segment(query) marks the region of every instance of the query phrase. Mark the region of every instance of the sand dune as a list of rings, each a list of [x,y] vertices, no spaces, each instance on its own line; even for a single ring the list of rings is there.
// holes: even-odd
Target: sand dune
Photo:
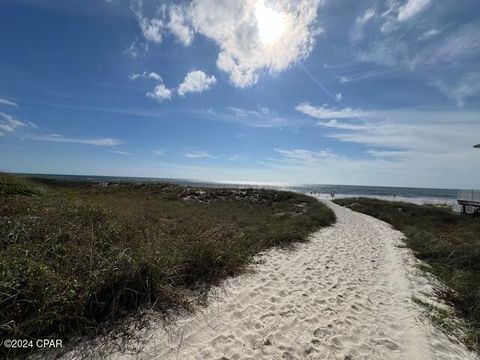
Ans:
[[[111,354],[109,358],[154,359],[458,359],[478,359],[458,343],[432,327],[412,300],[412,296],[431,291],[431,286],[424,277],[419,276],[414,266],[415,261],[407,249],[400,248],[402,234],[378,220],[329,203],[337,215],[337,224],[313,235],[309,243],[298,245],[294,251],[274,249],[259,256],[260,263],[252,266],[253,272],[226,281],[223,286],[212,291],[208,306],[189,316],[181,317],[167,330],[161,324],[143,335],[142,350],[138,353],[128,351]],[[67,358],[77,357],[83,351],[68,353]]]

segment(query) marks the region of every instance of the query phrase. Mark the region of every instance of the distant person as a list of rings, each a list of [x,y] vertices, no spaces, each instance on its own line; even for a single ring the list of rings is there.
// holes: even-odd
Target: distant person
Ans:
[[[332,192],[330,194],[332,201],[335,197],[335,194],[336,193]]]

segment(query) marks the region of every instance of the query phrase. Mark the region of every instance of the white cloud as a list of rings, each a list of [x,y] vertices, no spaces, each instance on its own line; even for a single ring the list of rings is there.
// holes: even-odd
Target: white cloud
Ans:
[[[355,73],[348,75],[339,76],[339,82],[343,84],[365,80],[376,77],[379,77],[390,73],[392,71],[378,70],[376,71],[370,71]]]
[[[436,29],[432,29],[430,30],[425,32],[421,34],[418,38],[418,40],[423,41],[428,40],[440,34],[440,31]]]
[[[159,84],[154,88],[152,92],[147,92],[146,96],[159,101],[161,102],[162,101],[171,99],[172,93],[173,92],[169,89],[163,84]]]
[[[325,106],[313,106],[308,103],[303,103],[294,108],[298,111],[307,115],[315,118],[324,120],[333,119],[342,119],[355,118],[362,117],[367,115],[367,113],[361,110],[353,109],[350,108],[338,109],[329,108]]]
[[[417,15],[421,12],[425,10],[430,4],[432,0],[408,0],[403,6],[399,8],[398,17],[398,21],[402,22],[407,20]]]
[[[14,117],[10,115],[3,112],[0,112],[0,130],[4,132],[14,132],[18,129],[21,128],[36,127],[36,125],[30,122],[24,122],[14,118]]]
[[[141,73],[134,73],[129,76],[130,80],[135,80],[141,78],[145,78],[154,80],[158,83],[152,91],[147,93],[146,96],[161,102],[162,101],[171,99],[172,95],[172,90],[168,89],[163,83],[163,80],[160,75],[154,72],[145,72]]]
[[[114,146],[118,145],[122,143],[120,140],[112,138],[67,138],[61,135],[57,134],[48,134],[44,135],[33,135],[28,137],[28,139],[42,141],[54,142],[67,143],[73,143],[90,145],[103,146]]]
[[[369,8],[361,15],[356,18],[355,24],[352,29],[350,36],[351,40],[356,41],[363,39],[364,35],[364,28],[369,21],[373,19],[376,15],[376,10],[373,8]]]
[[[193,92],[202,92],[210,89],[212,85],[216,84],[216,79],[213,75],[211,76],[206,75],[203,71],[192,71],[188,73],[183,81],[179,86],[177,91],[179,95],[183,96],[188,93]]]
[[[364,24],[371,20],[371,19],[375,17],[376,13],[375,9],[371,8],[368,8],[362,15],[362,16],[357,17],[356,22],[359,23]]]
[[[266,70],[272,72],[281,72],[310,54],[315,42],[315,35],[319,34],[315,25],[319,0],[289,0],[283,1],[277,0],[267,1],[263,0],[249,1],[212,0],[193,0],[190,14],[192,24],[197,32],[213,40],[220,49],[217,60],[217,66],[230,75],[231,82],[238,87],[247,87],[257,83],[260,70]]]
[[[161,43],[163,38],[162,37],[162,32],[164,25],[163,21],[155,18],[151,19],[144,18],[140,18],[139,21],[143,34],[146,40],[156,43]]]
[[[252,110],[239,108],[235,107],[230,107],[229,109],[233,114],[238,121],[246,125],[256,127],[280,127],[285,126],[289,124],[287,120],[278,116],[278,114],[266,107],[260,107],[256,110]]]
[[[325,160],[339,159],[341,157],[334,153],[329,150],[314,151],[302,149],[294,149],[290,150],[282,149],[275,148],[274,151],[282,155],[284,159],[294,162],[305,163],[313,163]]]
[[[338,121],[337,119],[327,120],[318,121],[316,125],[325,127],[330,128],[345,130],[366,130],[370,128],[375,125],[370,124],[365,122],[360,124],[357,123],[353,124],[345,122]]]
[[[162,79],[160,75],[154,72],[145,72],[141,73],[134,73],[129,76],[129,77],[131,80],[135,80],[139,78],[147,78],[162,82]]]
[[[169,31],[185,46],[189,46],[192,42],[194,38],[194,33],[192,28],[188,23],[189,21],[187,11],[185,8],[177,5],[174,5],[170,7],[169,15],[170,19],[166,26]]]
[[[120,155],[128,156],[133,155],[129,152],[118,150],[110,150],[109,152]]]
[[[134,40],[130,45],[124,52],[124,54],[129,56],[134,59],[138,58],[143,56],[148,52],[149,48],[147,43],[142,43],[137,40]]]
[[[137,1],[133,9],[146,40],[157,43],[162,42],[164,33],[168,31],[184,45],[189,46],[192,42],[196,32],[214,41],[219,48],[217,66],[230,75],[231,82],[237,87],[247,87],[256,83],[262,69],[273,73],[282,71],[308,56],[313,48],[316,36],[324,35],[324,28],[316,24],[317,10],[322,0],[245,0],[241,1],[221,0],[193,0],[190,4],[178,5],[161,5],[153,18],[143,16],[142,1]]]
[[[187,158],[197,159],[198,158],[210,158],[212,159],[217,158],[208,152],[206,151],[199,150],[197,151],[188,151],[183,155]]]
[[[436,82],[437,87],[449,98],[456,102],[457,106],[461,108],[465,106],[466,99],[476,96],[480,96],[480,72],[474,72],[466,75],[460,78],[456,83],[448,85],[441,81]]]
[[[6,105],[13,106],[17,107],[18,105],[18,104],[12,101],[6,99],[0,98],[0,105]]]
[[[428,66],[440,64],[451,66],[459,63],[477,59],[480,54],[480,22],[476,22],[468,23],[459,28],[446,36],[424,47],[419,51],[417,51],[415,56],[410,61],[412,67],[420,65]]]
[[[367,154],[377,158],[397,158],[406,157],[412,155],[413,153],[412,151],[398,150],[400,151],[390,150],[381,150],[369,149],[368,151],[367,149]]]

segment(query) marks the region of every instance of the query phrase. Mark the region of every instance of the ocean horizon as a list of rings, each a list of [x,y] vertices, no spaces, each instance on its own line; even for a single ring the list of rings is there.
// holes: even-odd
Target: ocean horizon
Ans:
[[[99,183],[171,183],[179,185],[196,187],[255,188],[262,188],[300,192],[306,194],[316,195],[321,198],[331,199],[333,193],[335,198],[360,197],[364,197],[375,198],[385,200],[392,200],[409,202],[419,204],[442,204],[451,205],[456,203],[458,189],[411,187],[385,186],[353,185],[323,184],[291,184],[267,182],[217,181],[213,180],[211,181],[191,179],[172,178],[150,177],[111,176],[95,175],[80,175],[48,174],[16,173],[17,176],[32,177],[64,181],[77,181]]]

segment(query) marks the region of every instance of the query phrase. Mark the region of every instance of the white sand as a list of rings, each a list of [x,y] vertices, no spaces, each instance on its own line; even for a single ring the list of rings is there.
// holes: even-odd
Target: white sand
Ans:
[[[478,359],[461,345],[432,327],[412,300],[412,296],[431,289],[426,279],[419,276],[414,267],[415,261],[409,251],[398,247],[403,235],[381,221],[329,203],[337,215],[337,224],[313,235],[310,242],[298,245],[294,251],[273,249],[260,256],[263,262],[252,266],[254,272],[224,281],[223,287],[213,290],[208,306],[200,309],[192,315],[180,317],[167,332],[161,324],[141,336],[146,343],[138,345],[139,353],[127,352],[110,354],[110,358],[149,359],[376,359]],[[67,354],[67,358],[78,357],[84,351],[80,350]]]

